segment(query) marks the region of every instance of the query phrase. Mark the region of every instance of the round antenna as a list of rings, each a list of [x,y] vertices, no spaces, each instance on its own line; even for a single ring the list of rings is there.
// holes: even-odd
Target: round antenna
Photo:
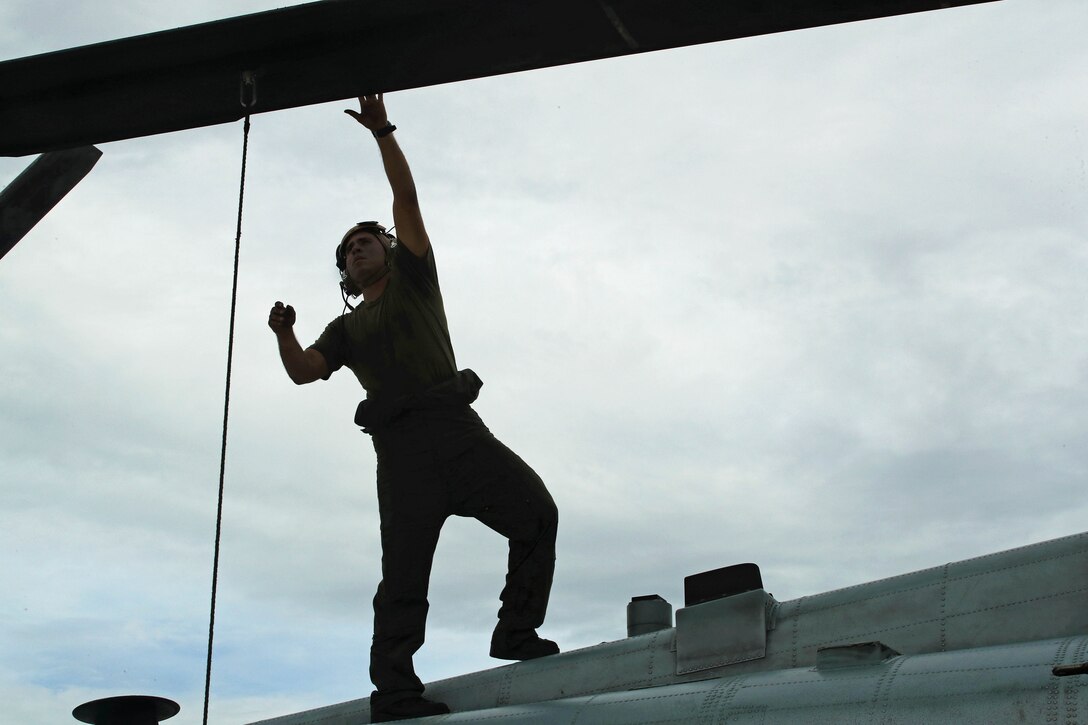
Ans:
[[[79,721],[93,725],[154,725],[177,714],[180,710],[180,706],[171,700],[155,696],[129,695],[101,699],[85,703],[75,708],[72,714]]]

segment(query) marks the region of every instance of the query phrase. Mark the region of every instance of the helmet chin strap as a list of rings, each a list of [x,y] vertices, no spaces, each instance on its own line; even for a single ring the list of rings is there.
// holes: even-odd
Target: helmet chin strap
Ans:
[[[366,280],[363,284],[359,285],[362,290],[377,282],[389,273],[389,267],[385,267]],[[345,309],[355,310],[355,306],[350,303],[347,288],[343,283],[340,286]]]
[[[390,271],[390,267],[387,265],[383,265],[383,267],[374,274],[372,275],[366,280],[359,284],[360,289],[364,290],[368,287],[377,282],[387,275]]]

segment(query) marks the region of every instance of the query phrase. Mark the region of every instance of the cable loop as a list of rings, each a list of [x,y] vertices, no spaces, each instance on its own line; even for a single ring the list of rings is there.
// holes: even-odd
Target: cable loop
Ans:
[[[240,102],[243,107],[247,109],[252,109],[256,105],[257,99],[256,72],[247,70],[242,72],[240,88]]]

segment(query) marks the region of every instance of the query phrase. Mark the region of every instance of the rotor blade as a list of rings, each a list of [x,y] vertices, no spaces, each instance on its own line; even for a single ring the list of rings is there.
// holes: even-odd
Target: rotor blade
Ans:
[[[34,161],[0,193],[0,259],[9,251],[70,191],[88,174],[103,154],[100,150],[92,146],[78,148],[42,154]]]
[[[236,121],[247,113],[240,102],[241,72],[256,72],[256,113],[352,98],[361,94],[393,91],[656,50],[993,1],[989,0],[586,0],[326,0],[0,63],[0,155],[14,156]]]

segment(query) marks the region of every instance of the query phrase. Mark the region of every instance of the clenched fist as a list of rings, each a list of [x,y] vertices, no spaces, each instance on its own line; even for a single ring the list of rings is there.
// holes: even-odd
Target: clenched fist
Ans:
[[[294,308],[289,305],[285,306],[282,302],[277,301],[270,311],[268,322],[269,326],[277,335],[291,330],[296,320],[296,314]]]

